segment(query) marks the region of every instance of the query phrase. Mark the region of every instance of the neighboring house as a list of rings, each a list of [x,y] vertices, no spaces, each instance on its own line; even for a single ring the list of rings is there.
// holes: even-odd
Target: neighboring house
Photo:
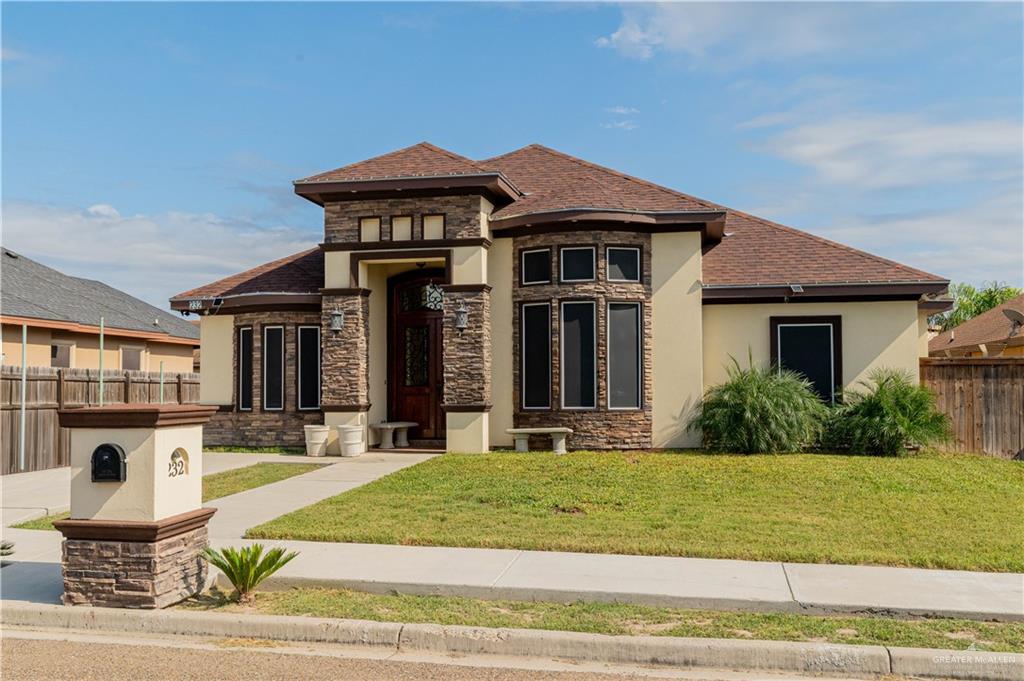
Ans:
[[[929,354],[933,357],[1024,357],[1024,331],[1019,320],[1024,320],[1024,293],[971,319],[954,328],[937,335],[929,341]]]
[[[571,426],[570,446],[581,449],[698,446],[700,435],[685,428],[706,387],[724,381],[731,358],[765,364],[774,360],[806,374],[826,401],[879,365],[918,372],[919,358],[927,354],[927,315],[937,311],[932,297],[947,290],[945,279],[535,145],[479,162],[424,143],[295,182],[294,192],[324,208],[324,242],[319,246],[173,297],[172,308],[202,314],[202,402],[223,405],[206,432],[211,443],[300,444],[303,424],[367,424],[385,419],[417,421],[412,437],[466,453],[511,444],[508,427]]]
[[[99,365],[99,324],[102,316],[105,326],[103,369],[157,371],[162,360],[165,372],[192,372],[193,350],[198,344],[199,333],[194,325],[174,314],[166,312],[97,281],[69,276],[4,248],[0,257],[0,321],[2,325],[2,364],[21,367],[22,357],[22,325],[27,326],[26,365],[32,366],[97,369]]]

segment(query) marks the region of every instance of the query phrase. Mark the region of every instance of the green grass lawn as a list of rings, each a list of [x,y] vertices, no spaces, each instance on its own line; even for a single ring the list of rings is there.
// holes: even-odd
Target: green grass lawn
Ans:
[[[295,615],[412,623],[424,622],[473,626],[525,628],[622,635],[648,635],[719,638],[741,638],[956,649],[964,649],[973,644],[980,650],[1024,652],[1024,623],[990,623],[950,619],[896,619],[879,617],[823,616],[772,613],[764,614],[677,609],[617,604],[586,603],[560,604],[544,602],[490,601],[457,597],[394,595],[378,595],[345,590],[306,588],[277,592],[257,593],[253,609],[227,604],[222,597],[205,597],[187,602],[181,607],[279,615]]]
[[[322,464],[288,463],[258,463],[253,465],[204,476],[203,481],[203,502],[208,501],[276,482],[298,475],[310,472],[319,468]],[[69,514],[65,512],[35,519],[13,526],[19,529],[54,530],[53,521],[67,518]]]
[[[892,458],[827,455],[742,456],[689,453],[574,453],[559,457],[548,453],[443,455],[248,530],[247,537],[396,544],[510,548],[632,554],[910,566],[993,571],[1024,571],[1024,521],[1018,511],[1024,507],[1024,464],[977,456],[929,454]]]

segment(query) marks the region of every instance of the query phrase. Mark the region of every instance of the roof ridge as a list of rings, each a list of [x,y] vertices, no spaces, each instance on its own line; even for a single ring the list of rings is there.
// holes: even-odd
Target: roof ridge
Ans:
[[[487,168],[482,167],[478,162],[474,160],[447,149],[435,145],[428,141],[424,140],[417,144],[407,148],[407,149],[419,146],[425,147],[431,150],[447,156],[455,160],[464,161],[477,168],[480,170],[489,172]]]
[[[304,177],[296,182],[306,182],[334,174],[353,166],[360,166],[384,159],[396,156],[417,148],[425,149],[445,156],[449,159],[465,163],[480,171],[489,172],[474,160],[438,146],[425,140],[410,145],[365,159],[346,164],[345,165]]]

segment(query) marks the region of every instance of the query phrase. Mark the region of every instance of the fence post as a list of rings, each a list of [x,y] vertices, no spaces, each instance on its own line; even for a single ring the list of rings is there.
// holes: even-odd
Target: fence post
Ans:
[[[131,387],[131,379],[129,370],[125,370],[124,375],[124,391],[123,402],[127,404],[131,403],[130,393]]]
[[[65,402],[65,379],[64,368],[59,368],[57,374],[57,397],[58,409],[63,409]]]
[[[182,374],[178,372],[177,377],[177,403],[182,405],[183,401],[183,383]]]

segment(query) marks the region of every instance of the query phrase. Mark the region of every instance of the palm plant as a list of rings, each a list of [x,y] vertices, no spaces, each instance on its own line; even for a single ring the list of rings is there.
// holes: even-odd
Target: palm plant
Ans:
[[[14,552],[14,546],[13,542],[4,540],[0,542],[0,557],[6,557],[12,555]]]
[[[218,550],[207,547],[203,554],[205,559],[220,570],[225,575],[237,592],[237,600],[243,603],[251,602],[256,587],[265,579],[280,569],[297,556],[298,552],[287,552],[281,547],[272,548],[264,554],[264,545],[255,544],[239,549],[228,547]]]
[[[687,428],[702,431],[705,448],[746,453],[771,453],[799,451],[818,440],[828,409],[812,389],[811,383],[797,373],[772,367],[755,367],[750,357],[746,370],[732,357],[732,366],[727,368],[728,380],[707,390],[699,413],[690,420]]]
[[[896,369],[882,368],[872,372],[866,381],[858,382],[863,390],[846,392],[843,405],[837,407],[827,429],[825,440],[826,446],[847,448],[854,453],[895,456],[905,452],[909,446],[931,444],[948,438],[950,429],[948,417],[936,409],[934,395],[927,387],[917,384],[910,373]]]

